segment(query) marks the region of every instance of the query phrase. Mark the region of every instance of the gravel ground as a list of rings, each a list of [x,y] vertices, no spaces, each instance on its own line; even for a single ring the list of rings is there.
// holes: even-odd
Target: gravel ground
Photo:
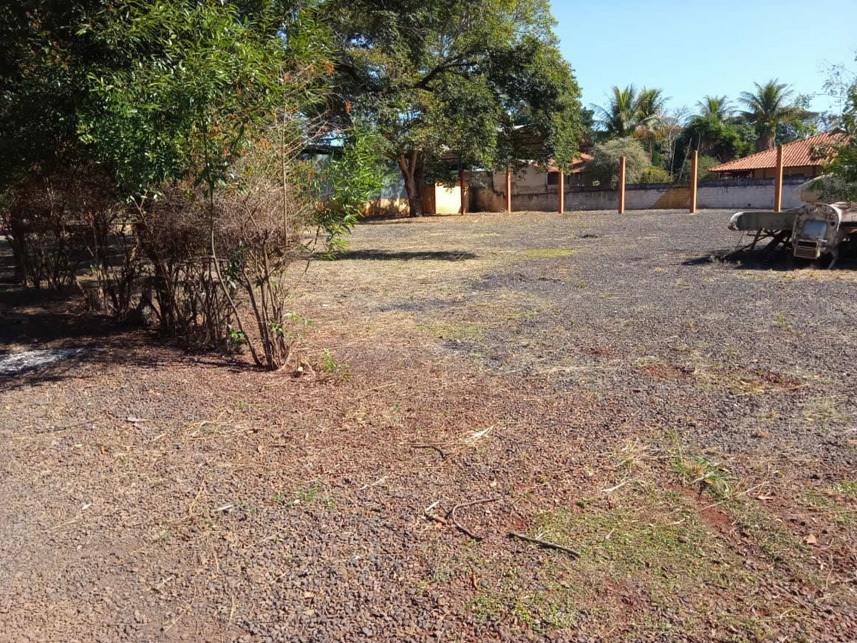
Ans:
[[[730,213],[642,212],[621,217],[607,213],[483,215],[369,223],[356,229],[349,252],[336,261],[315,263],[295,308],[311,320],[300,350],[315,370],[304,377],[256,372],[244,360],[182,355],[140,331],[121,330],[79,314],[76,302],[34,297],[7,288],[0,295],[5,356],[36,350],[68,358],[0,379],[0,641],[325,641],[854,640],[857,629],[857,405],[852,394],[857,334],[854,268],[788,270],[785,256],[720,260],[738,241],[725,227]],[[568,548],[560,551],[510,536],[511,532]]]

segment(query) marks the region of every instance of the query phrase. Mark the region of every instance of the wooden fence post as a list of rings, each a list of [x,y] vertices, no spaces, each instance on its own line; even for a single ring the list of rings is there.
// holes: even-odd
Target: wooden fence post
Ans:
[[[624,214],[625,210],[625,192],[626,170],[626,157],[622,156],[620,159],[619,170],[619,182],[618,186],[619,190],[618,214]]]
[[[561,169],[558,174],[558,211],[561,215],[565,209],[564,177],[564,173]]]
[[[694,150],[692,155],[691,174],[691,185],[690,206],[689,213],[696,213],[697,209],[698,173],[698,150]]]
[[[775,181],[774,211],[779,213],[782,209],[782,193],[783,185],[784,165],[783,146],[778,144],[777,149],[777,161]]]
[[[465,170],[461,170],[459,178],[460,186],[460,197],[461,203],[460,212],[463,216],[467,211],[466,190],[466,174]]]
[[[505,190],[506,212],[511,214],[512,210],[512,177],[511,168],[507,167],[506,171],[505,180]]]

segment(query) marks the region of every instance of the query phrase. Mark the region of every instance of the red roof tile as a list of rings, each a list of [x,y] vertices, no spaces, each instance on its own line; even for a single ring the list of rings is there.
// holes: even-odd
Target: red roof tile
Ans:
[[[576,174],[582,172],[586,163],[592,160],[592,156],[586,153],[581,153],[579,157],[574,158],[570,167],[566,173],[569,174]],[[550,172],[557,172],[559,169],[555,162],[551,161],[546,169]]]
[[[835,143],[843,135],[828,131],[808,138],[783,145],[784,167],[821,166],[827,161],[824,157],[818,158],[819,153],[824,154],[825,148]],[[776,146],[748,156],[710,168],[710,172],[723,172],[746,171],[775,168],[777,155]]]

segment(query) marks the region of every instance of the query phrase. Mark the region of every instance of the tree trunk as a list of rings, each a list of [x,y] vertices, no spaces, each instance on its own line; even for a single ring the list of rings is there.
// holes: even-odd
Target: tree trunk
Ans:
[[[775,144],[775,132],[767,132],[767,131],[760,134],[758,141],[757,148],[758,151],[763,151],[770,148],[773,148]]]
[[[421,156],[419,152],[415,150],[408,155],[400,155],[397,160],[404,179],[409,203],[409,213],[411,217],[417,217],[422,216],[423,212],[422,203],[422,181],[423,177]]]

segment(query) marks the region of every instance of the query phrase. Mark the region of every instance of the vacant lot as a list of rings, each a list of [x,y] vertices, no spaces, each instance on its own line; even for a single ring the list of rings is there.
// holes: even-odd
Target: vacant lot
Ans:
[[[31,298],[7,289],[0,300],[0,337],[8,349],[83,348],[53,365],[0,381],[0,640],[65,641],[650,640],[851,640],[857,629],[857,406],[853,387],[857,370],[857,277],[850,269],[785,271],[782,257],[767,264],[718,261],[711,256],[737,243],[725,212],[660,213],[471,215],[362,225],[342,259],[313,264],[295,307],[310,323],[301,326],[304,376],[258,373],[241,360],[189,355],[158,346],[144,331],[125,331],[82,317],[72,303]],[[569,548],[563,551],[509,536],[510,532]]]

